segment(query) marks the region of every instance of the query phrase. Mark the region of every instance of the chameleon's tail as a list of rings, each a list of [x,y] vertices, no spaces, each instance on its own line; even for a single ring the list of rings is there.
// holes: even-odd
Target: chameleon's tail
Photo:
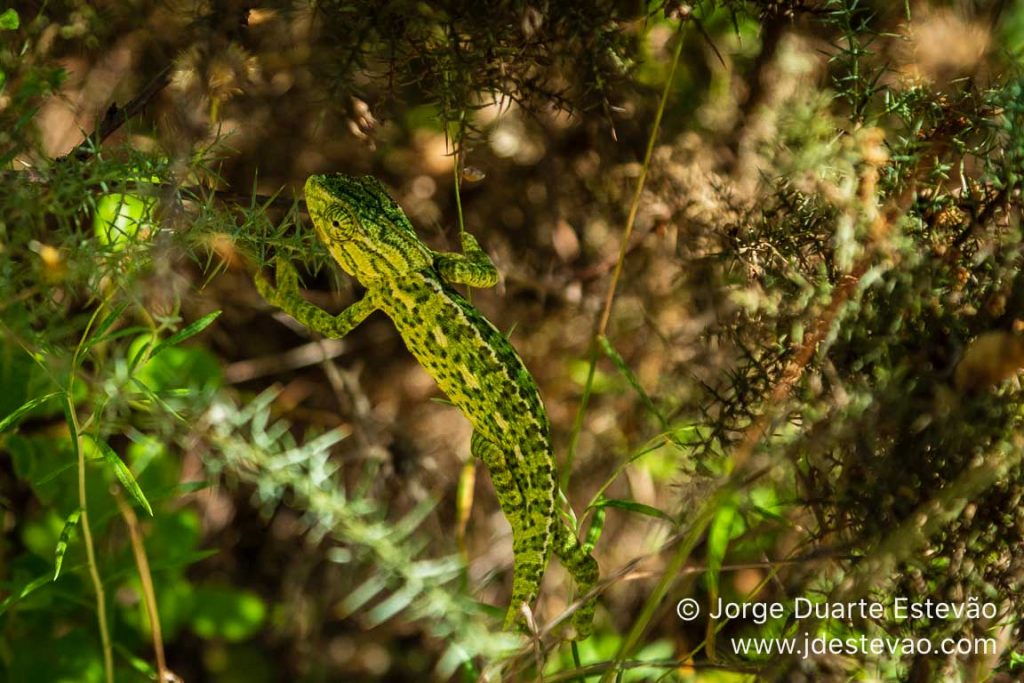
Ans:
[[[580,543],[575,534],[555,512],[555,482],[551,467],[545,463],[535,469],[532,479],[520,470],[521,464],[516,457],[506,457],[501,448],[491,443],[478,432],[474,432],[470,448],[487,466],[502,509],[512,528],[514,563],[512,598],[506,615],[505,628],[512,629],[522,618],[521,610],[524,605],[531,606],[536,599],[549,554],[552,549],[573,577],[580,596],[589,594],[599,579],[597,563]],[[572,621],[578,641],[584,639],[591,634],[596,597],[590,597],[574,612]],[[532,480],[534,485],[525,487],[520,484]]]
[[[522,620],[521,610],[523,605],[532,606],[537,596],[551,546],[554,515],[552,495],[544,495],[541,489],[524,489],[519,483],[527,479],[519,470],[519,464],[514,457],[507,459],[502,449],[490,442],[478,432],[474,432],[471,444],[472,452],[483,460],[488,469],[501,507],[512,528],[514,561],[512,598],[506,615],[505,628],[510,629]]]
[[[555,531],[554,551],[561,562],[572,575],[576,584],[578,598],[587,596],[595,586],[599,577],[598,565],[592,556],[583,548],[572,529],[564,524],[558,524]],[[585,640],[592,632],[592,622],[596,606],[596,595],[588,596],[572,615],[572,623],[576,632],[575,640]]]

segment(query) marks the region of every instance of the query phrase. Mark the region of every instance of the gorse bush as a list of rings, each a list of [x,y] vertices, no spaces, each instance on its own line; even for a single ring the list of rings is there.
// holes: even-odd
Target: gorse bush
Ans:
[[[1020,369],[1024,366],[1019,185],[1024,174],[1024,99],[1019,62],[1024,12],[1014,4],[824,2],[789,3],[425,2],[27,4],[0,12],[0,504],[0,678],[13,681],[530,680],[980,680],[1020,674],[1022,502]],[[602,567],[595,635],[569,644],[565,624],[576,604],[568,574],[552,565],[525,635],[499,629],[511,582],[512,545],[489,480],[469,455],[469,426],[404,351],[390,322],[374,316],[341,341],[319,339],[257,297],[251,278],[280,256],[298,265],[310,301],[334,311],[362,295],[317,240],[298,189],[311,172],[379,176],[430,246],[451,251],[463,230],[476,236],[503,274],[498,288],[469,292],[473,304],[509,336],[542,390],[571,517]],[[737,638],[884,640],[882,651],[780,652],[737,647]],[[870,601],[886,606],[883,616],[792,611],[797,597],[824,606]],[[783,614],[761,619],[711,616],[718,599],[745,606],[784,604]],[[895,601],[959,605],[956,616],[896,617]],[[676,611],[684,598],[700,607],[693,620]]]

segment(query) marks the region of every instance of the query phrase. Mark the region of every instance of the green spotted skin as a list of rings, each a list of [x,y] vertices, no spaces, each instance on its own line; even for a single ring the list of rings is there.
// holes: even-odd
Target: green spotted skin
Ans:
[[[473,425],[472,452],[487,466],[502,509],[512,528],[514,560],[513,594],[506,618],[506,629],[520,621],[523,606],[533,604],[552,549],[571,573],[581,594],[589,593],[598,579],[597,565],[556,509],[557,488],[549,422],[535,382],[508,339],[450,285],[457,284],[488,288],[497,282],[497,271],[471,235],[463,234],[463,254],[433,252],[419,239],[407,217],[375,177],[311,176],[304,187],[307,206],[318,236],[340,266],[367,288],[364,297],[336,317],[310,304],[301,296],[295,271],[286,261],[278,260],[276,289],[259,276],[255,281],[262,296],[310,328],[328,337],[341,338],[376,309],[385,312],[392,320],[410,352]],[[591,596],[572,615],[577,639],[590,634],[595,601]]]

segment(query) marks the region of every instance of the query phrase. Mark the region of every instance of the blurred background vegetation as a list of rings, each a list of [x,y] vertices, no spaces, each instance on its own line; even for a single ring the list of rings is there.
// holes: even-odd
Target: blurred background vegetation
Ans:
[[[0,9],[0,680],[16,681],[665,680],[1019,680],[1024,663],[1018,615],[1024,610],[1024,483],[1020,370],[1024,365],[1024,297],[1020,212],[1024,156],[1024,4],[1016,0],[894,3],[850,0],[676,2],[504,0],[498,2],[133,0],[128,2],[18,2]],[[571,649],[558,620],[573,600],[568,576],[552,561],[530,637],[499,630],[511,580],[511,537],[484,470],[469,458],[470,426],[408,355],[387,318],[375,315],[342,341],[317,339],[257,297],[251,276],[277,253],[302,265],[310,300],[337,311],[360,294],[314,239],[298,190],[309,173],[373,174],[384,181],[432,248],[454,250],[461,220],[493,257],[503,277],[497,289],[472,292],[473,302],[510,337],[538,382],[549,413],[566,492],[583,527],[603,530],[595,549],[603,579],[595,636]],[[896,597],[994,606],[983,618],[711,620],[706,609],[718,596],[734,602],[892,600]],[[784,657],[736,653],[732,636],[800,636],[804,633],[840,637],[993,639],[986,653]],[[701,618],[683,623],[674,608],[685,597],[705,607]]]

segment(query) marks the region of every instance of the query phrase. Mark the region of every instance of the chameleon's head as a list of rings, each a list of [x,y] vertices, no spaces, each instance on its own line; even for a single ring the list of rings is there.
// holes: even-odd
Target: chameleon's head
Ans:
[[[365,284],[383,276],[393,276],[430,265],[432,259],[429,251],[417,237],[407,217],[378,180],[372,176],[354,177],[339,174],[311,176],[306,182],[304,190],[307,208],[319,238],[342,268]]]

